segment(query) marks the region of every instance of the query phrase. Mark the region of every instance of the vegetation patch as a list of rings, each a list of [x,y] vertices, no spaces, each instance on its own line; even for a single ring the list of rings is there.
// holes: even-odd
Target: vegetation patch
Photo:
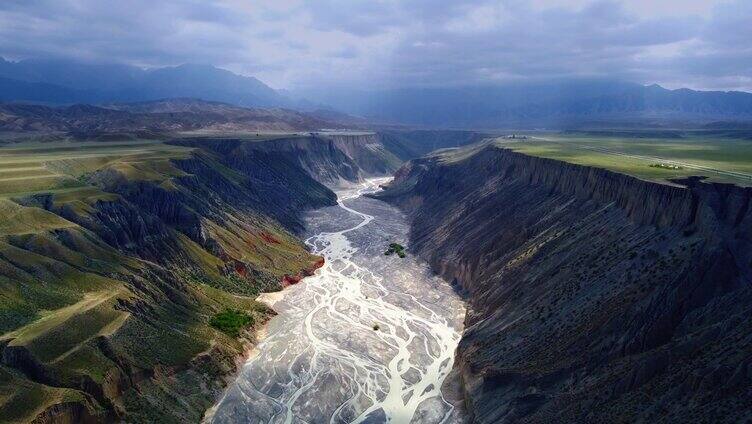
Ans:
[[[404,251],[405,247],[397,243],[390,243],[388,249],[383,254],[389,256],[396,253],[400,258],[404,258],[406,255]]]
[[[217,314],[210,319],[209,324],[213,327],[233,337],[238,337],[241,329],[252,325],[254,321],[253,317],[244,312],[233,309],[227,309]]]
[[[204,273],[192,272],[182,273],[188,281],[198,284],[202,284],[237,295],[256,297],[260,292],[275,291],[279,290],[280,285],[278,280],[273,276],[257,270],[258,275],[251,278],[243,278],[234,274],[229,274],[225,276],[211,276]]]
[[[680,170],[684,169],[684,167],[679,165],[667,163],[655,163],[657,164],[653,164],[649,165],[650,167],[657,168],[675,170]]]

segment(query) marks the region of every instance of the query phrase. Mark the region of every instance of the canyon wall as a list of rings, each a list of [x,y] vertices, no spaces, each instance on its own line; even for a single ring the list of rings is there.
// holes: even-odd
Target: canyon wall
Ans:
[[[24,195],[0,202],[0,421],[71,422],[197,422],[219,394],[254,341],[253,331],[241,331],[239,338],[210,326],[211,318],[228,309],[245,311],[257,326],[274,313],[253,300],[259,292],[279,290],[322,265],[321,258],[310,254],[295,234],[303,230],[302,215],[306,210],[336,204],[336,195],[316,179],[357,180],[363,171],[329,141],[309,145],[298,141],[245,143],[235,140],[204,140],[182,143],[186,151],[169,158],[145,156],[124,161],[104,162],[93,171],[75,176],[88,186],[70,191]]]
[[[409,250],[424,257],[439,274],[452,281],[470,299],[465,330],[455,366],[462,378],[467,409],[474,422],[741,422],[751,419],[748,406],[752,393],[752,189],[703,182],[695,178],[678,182],[677,186],[649,182],[604,170],[522,155],[491,144],[437,154],[411,161],[397,171],[394,182],[377,197],[399,205],[412,219]]]
[[[301,168],[318,181],[328,185],[337,185],[350,182],[356,182],[366,177],[387,175],[393,172],[401,165],[402,161],[383,145],[377,133],[356,133],[350,134],[328,133],[311,133],[307,135],[286,136],[264,141],[246,141],[235,139],[190,139],[173,141],[177,144],[210,149],[226,157],[238,166],[242,166],[243,158],[252,155],[267,155],[267,162],[285,164],[290,167]],[[259,169],[257,174],[262,174],[265,170]]]

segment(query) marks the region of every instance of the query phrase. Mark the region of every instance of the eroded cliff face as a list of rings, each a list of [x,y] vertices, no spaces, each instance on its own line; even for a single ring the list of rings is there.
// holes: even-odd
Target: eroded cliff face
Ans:
[[[623,422],[646,421],[741,422],[750,419],[749,403],[752,398],[752,220],[752,190],[692,179],[681,182],[685,187],[657,184],[602,170],[522,155],[492,145],[413,160],[398,171],[394,183],[378,197],[400,205],[412,218],[410,249],[426,258],[438,273],[454,281],[468,295],[470,306],[455,368],[462,374],[467,408],[475,422]]]
[[[262,179],[266,174],[279,174],[278,170],[291,169],[301,169],[323,184],[332,185],[359,181],[365,177],[386,175],[395,171],[403,162],[382,144],[378,135],[374,133],[356,133],[350,134],[328,133],[309,133],[308,135],[288,136],[262,141],[246,141],[235,139],[181,140],[175,143],[190,146],[200,146],[214,150],[230,160],[236,166],[247,170]],[[266,155],[266,163],[277,164],[276,169],[257,168],[253,171],[242,163],[249,157],[258,157]],[[282,174],[286,179],[292,177]]]
[[[394,173],[405,161],[419,157],[433,150],[449,147],[458,147],[482,140],[485,135],[469,131],[439,131],[415,130],[410,131],[358,132],[325,132],[305,133],[295,136],[282,136],[276,139],[259,141],[232,138],[182,139],[171,142],[176,144],[206,148],[216,152],[227,158],[235,158],[235,165],[242,165],[243,158],[254,152],[254,156],[261,156],[262,152],[268,155],[267,163],[285,164],[279,167],[301,168],[321,183],[331,186],[359,181],[366,177],[384,176]],[[257,168],[257,175],[261,176],[267,169]]]
[[[349,135],[333,134],[324,136],[324,138],[330,140],[336,147],[342,151],[356,163],[362,171],[364,175],[370,177],[387,175],[392,173],[401,166],[403,160],[396,156],[383,141],[383,134],[371,133]]]
[[[252,332],[242,331],[239,339],[209,326],[210,318],[227,309],[246,311],[258,326],[273,313],[252,299],[261,291],[278,290],[321,267],[322,258],[310,254],[295,234],[302,229],[301,214],[308,209],[336,204],[336,195],[310,175],[293,149],[247,149],[235,142],[228,150],[199,146],[185,155],[167,160],[144,159],[109,164],[79,177],[90,185],[70,193],[38,194],[0,201],[0,283],[12,288],[0,293],[0,421],[75,422],[197,422],[222,391],[226,380],[238,367],[237,361],[255,340]],[[326,167],[339,161],[338,152],[323,150],[319,169],[324,174],[339,175],[340,170]]]

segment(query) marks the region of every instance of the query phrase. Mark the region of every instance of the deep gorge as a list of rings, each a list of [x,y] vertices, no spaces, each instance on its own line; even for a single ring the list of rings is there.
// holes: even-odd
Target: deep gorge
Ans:
[[[167,144],[185,149],[167,158],[146,156],[134,162],[95,163],[72,160],[60,164],[62,172],[94,166],[94,171],[74,174],[86,186],[71,193],[40,193],[1,201],[5,221],[0,226],[0,282],[8,287],[0,323],[6,336],[1,340],[0,382],[11,394],[0,410],[5,418],[41,422],[197,422],[223,391],[245,354],[256,343],[254,331],[275,313],[252,299],[261,292],[276,291],[321,267],[321,258],[308,252],[300,237],[304,230],[303,215],[310,210],[336,204],[336,195],[327,185],[360,182],[366,177],[391,173],[408,157],[416,157],[421,150],[414,137],[370,133],[332,136],[312,134],[260,140],[216,137],[168,140]],[[212,317],[227,309],[245,311],[253,325],[237,339],[208,326]],[[52,330],[32,324],[43,311],[53,311]],[[472,134],[457,132],[458,140],[472,140]],[[459,143],[451,131],[446,142]]]
[[[394,181],[374,196],[401,208],[409,222],[408,256],[417,255],[466,298],[468,309],[450,380],[462,383],[453,405],[473,422],[744,421],[752,376],[751,280],[752,190],[690,178],[668,186],[607,171],[527,156],[486,143],[425,155],[428,138],[443,148],[479,141],[479,135],[467,132],[387,132],[329,136],[310,134],[263,141],[213,137],[169,140],[190,152],[167,160],[145,159],[134,178],[128,165],[107,165],[79,177],[92,187],[86,197],[71,199],[63,194],[36,194],[1,203],[5,212],[39,224],[39,232],[4,227],[0,247],[0,276],[30,290],[41,284],[58,297],[29,296],[22,310],[84,308],[44,336],[14,335],[0,341],[2,381],[24,390],[45,390],[57,397],[33,411],[38,422],[82,421],[179,422],[200,420],[237,373],[246,352],[256,344],[254,332],[275,313],[252,299],[260,293],[275,291],[312,273],[323,264],[302,242],[309,211],[336,206],[337,198],[331,188],[394,172]],[[254,324],[237,339],[208,326],[211,317],[228,308],[248,311]],[[25,325],[33,316],[16,313],[2,317],[6,331]],[[340,417],[357,417],[357,407],[346,413],[339,410]]]

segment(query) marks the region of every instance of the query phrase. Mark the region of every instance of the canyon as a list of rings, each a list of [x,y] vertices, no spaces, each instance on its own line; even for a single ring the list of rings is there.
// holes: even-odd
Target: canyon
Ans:
[[[30,174],[29,158],[42,157],[40,178],[50,189],[4,195],[0,202],[0,283],[3,289],[0,347],[0,412],[11,421],[60,422],[234,422],[240,418],[268,422],[320,421],[341,422],[482,422],[745,421],[752,378],[752,343],[750,321],[752,261],[752,189],[688,178],[660,184],[605,170],[517,153],[479,134],[465,131],[331,130],[258,136],[182,134],[157,143],[52,141],[4,150],[26,159],[6,166]],[[249,323],[236,334],[211,325],[217,317],[237,315]],[[383,253],[394,242],[404,245],[406,258]],[[12,191],[14,178],[6,178],[0,188]]]
[[[752,0],[632,1],[627,0],[430,2],[421,0],[377,1],[7,1],[0,3],[0,345],[0,424],[235,424],[501,424],[752,423],[752,24]]]
[[[280,134],[268,137],[175,137],[165,142],[119,141],[80,142],[55,140],[39,144],[13,143],[3,151],[5,173],[23,173],[24,190],[34,185],[36,191],[18,192],[17,177],[2,178],[0,206],[0,282],[2,286],[0,356],[0,416],[10,421],[61,422],[196,422],[222,393],[248,351],[256,344],[255,331],[275,312],[253,299],[261,292],[275,292],[312,274],[325,263],[302,243],[306,211],[337,205],[337,195],[325,185],[362,182],[367,177],[392,173],[402,161],[398,156],[414,150],[408,135],[384,144],[378,132]],[[216,317],[239,312],[250,325],[237,336],[209,325]],[[461,140],[470,140],[465,132],[456,132]]]
[[[409,227],[404,216],[393,207],[362,195],[377,190],[380,180],[368,180],[352,188],[338,190],[338,206],[319,209],[308,214],[307,241],[313,254],[322,255],[327,261],[316,274],[279,294],[263,296],[280,315],[271,320],[253,358],[245,364],[239,376],[210,414],[206,422],[217,423],[252,422],[288,423],[293,422],[390,422],[451,423],[462,422],[462,416],[441,390],[452,368],[455,349],[460,337],[464,312],[463,302],[450,285],[429,270],[427,264],[415,257],[395,258],[383,254],[387,240],[403,240]]]

